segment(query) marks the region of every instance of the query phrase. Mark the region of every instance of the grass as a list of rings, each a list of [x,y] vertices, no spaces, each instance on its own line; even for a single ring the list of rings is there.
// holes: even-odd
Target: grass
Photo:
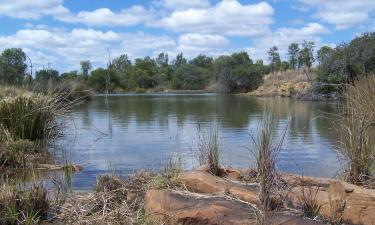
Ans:
[[[94,92],[85,84],[81,81],[73,80],[64,80],[66,81],[61,81],[49,83],[48,84],[42,83],[39,84],[37,83],[31,88],[33,92],[39,93],[50,96],[55,96],[59,97],[58,101],[72,102],[76,102],[74,103],[92,100],[94,97]]]
[[[172,156],[167,162],[161,174],[151,172],[141,171],[126,179],[122,178],[114,172],[99,177],[94,192],[82,194],[73,194],[60,208],[60,212],[57,216],[57,221],[63,224],[132,224],[137,225],[160,224],[147,216],[144,211],[144,197],[147,190],[154,189],[183,189],[182,183],[177,179],[182,172],[182,159],[179,155],[178,157]]]
[[[348,86],[345,96],[345,101],[340,118],[338,122],[338,127],[341,135],[340,152],[344,157],[348,163],[347,168],[346,181],[356,184],[367,185],[373,186],[375,182],[375,178],[371,169],[375,166],[374,162],[375,156],[375,142],[374,138],[375,132],[375,77],[369,76],[370,77],[363,78],[355,83],[355,86]]]
[[[301,209],[303,213],[304,217],[315,219],[320,213],[321,206],[317,201],[317,195],[319,191],[319,187],[306,186],[302,186],[302,195],[301,195],[299,200],[301,203]]]
[[[277,194],[279,192],[278,188],[279,182],[276,167],[277,158],[282,146],[286,131],[286,128],[278,142],[273,143],[273,133],[272,131],[273,117],[272,113],[266,110],[263,115],[262,123],[260,125],[259,138],[252,137],[255,148],[253,149],[253,153],[256,159],[257,173],[257,179],[259,183],[260,188],[258,196],[258,200],[257,223],[262,225],[266,225],[271,224],[272,219],[273,215],[273,210],[276,208],[275,203],[279,202]]]
[[[47,196],[47,190],[41,185],[36,185],[29,188],[25,189],[19,186],[4,184],[0,188],[0,224],[38,224],[40,220],[41,220],[47,217],[47,213],[49,209],[49,202]]]
[[[207,132],[203,132],[200,130],[198,130],[198,161],[200,166],[204,166],[207,167],[208,172],[212,173],[214,175],[218,176],[222,176],[224,172],[220,164],[220,149],[218,129],[217,126],[210,126]]]
[[[12,93],[0,101],[0,167],[11,167],[15,168],[26,167],[36,161],[42,162],[43,156],[48,157],[50,156],[47,149],[47,145],[51,143],[62,134],[63,124],[61,118],[67,114],[71,105],[68,103],[60,101],[58,96],[47,96],[40,94],[34,94],[26,92],[12,96]]]

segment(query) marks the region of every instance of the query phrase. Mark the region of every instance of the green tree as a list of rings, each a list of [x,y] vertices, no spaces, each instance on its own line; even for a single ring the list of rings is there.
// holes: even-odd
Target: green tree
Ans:
[[[272,72],[279,70],[281,62],[280,56],[278,52],[278,47],[276,46],[272,46],[274,47],[270,48],[268,52],[269,58],[271,69]]]
[[[92,65],[90,61],[89,60],[85,60],[80,62],[82,73],[85,78],[87,78],[89,74],[89,72],[92,68]]]
[[[25,62],[26,60],[26,54],[19,48],[12,48],[4,50],[0,56],[0,74],[1,78],[0,82],[4,84],[10,84],[17,85],[21,84],[23,80],[26,73],[27,65]]]
[[[315,60],[313,52],[314,52],[314,42],[312,42],[304,41],[304,44],[303,42],[302,47],[299,53],[299,66],[303,68],[304,68],[305,75],[307,76],[308,80],[311,80],[311,76],[309,73],[311,72],[311,68]]]
[[[178,53],[180,54],[177,54],[176,58],[173,63],[176,67],[183,66],[181,65],[187,64],[187,60],[188,59],[184,58],[183,53]]]
[[[59,78],[59,72],[57,70],[50,68],[46,69],[43,69],[36,72],[36,75],[35,80],[38,82],[44,83],[49,82],[54,82],[58,80]]]
[[[75,71],[65,72],[60,75],[60,79],[63,80],[74,80],[79,78],[78,71],[74,70]]]
[[[193,90],[197,90],[204,89],[208,83],[207,74],[204,68],[198,67],[191,64],[186,64],[177,68],[174,72],[172,82],[172,86],[174,89]]]
[[[299,44],[297,43],[291,43],[288,48],[288,52],[289,58],[290,67],[293,69],[297,69],[298,67],[298,61],[299,55],[298,55],[300,50],[299,49]]]
[[[323,66],[325,61],[327,61],[328,57],[330,57],[333,50],[331,47],[327,46],[324,46],[320,48],[317,52],[317,60],[319,64],[319,66]]]
[[[107,69],[99,68],[92,71],[91,70],[91,75],[89,76],[87,81],[90,86],[94,88],[94,90],[98,92],[103,93],[107,91],[107,87],[108,71]],[[112,71],[110,71],[110,79],[108,83],[108,92],[112,92],[119,86],[120,82],[118,76]]]

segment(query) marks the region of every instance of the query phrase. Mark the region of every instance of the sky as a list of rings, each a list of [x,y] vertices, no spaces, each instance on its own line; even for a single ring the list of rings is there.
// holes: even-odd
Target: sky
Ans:
[[[79,61],[90,60],[94,67],[106,66],[109,51],[112,58],[126,53],[131,59],[148,56],[155,57],[161,52],[167,52],[172,59],[181,51],[188,59],[203,53],[214,57],[240,51],[247,51],[253,60],[262,59],[267,62],[267,50],[274,45],[279,47],[282,59],[287,60],[287,46],[293,42],[314,41],[316,48],[326,45],[333,46],[366,32],[375,31],[375,0],[266,0],[262,1],[252,0],[128,0],[0,0],[0,51],[13,47],[22,48],[31,59],[36,69],[49,66],[57,69],[61,72],[80,69]]]

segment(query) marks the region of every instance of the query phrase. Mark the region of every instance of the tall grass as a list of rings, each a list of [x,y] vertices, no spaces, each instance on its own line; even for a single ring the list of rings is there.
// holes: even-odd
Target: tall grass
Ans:
[[[259,134],[257,138],[252,135],[252,139],[254,144],[253,153],[256,159],[257,173],[257,179],[259,183],[260,188],[258,196],[258,205],[257,220],[258,224],[265,225],[271,224],[273,214],[273,210],[275,207],[275,197],[278,191],[278,186],[279,184],[276,166],[278,155],[281,149],[284,138],[285,137],[286,129],[283,133],[279,141],[274,143],[273,140],[273,130],[272,132],[273,117],[272,113],[266,110],[263,115],[262,122],[259,127],[260,127]]]
[[[63,103],[58,102],[56,98],[42,95],[40,94],[22,94],[14,97],[8,97],[0,101],[0,122],[2,133],[7,132],[10,134],[13,139],[25,139],[34,141],[41,140],[48,140],[53,139],[60,133],[60,125],[57,119],[64,114],[66,109]]]
[[[59,97],[59,101],[81,102],[90,100],[94,98],[94,93],[87,85],[80,81],[74,80],[63,80],[65,81],[60,81],[45,83],[37,83],[31,88],[33,92],[40,93],[51,96],[55,96]]]
[[[58,136],[62,134],[63,122],[61,118],[67,114],[71,106],[69,102],[60,101],[58,96],[47,96],[40,94],[23,93],[14,96],[10,95],[0,100],[0,167],[4,166],[11,167],[24,167],[29,162],[37,161],[41,163],[40,159],[49,155],[46,147],[55,140]]]
[[[374,175],[371,171],[374,166],[375,152],[375,77],[369,76],[356,82],[354,86],[349,86],[345,95],[345,101],[339,121],[338,127],[341,135],[340,152],[344,157],[348,163],[348,172],[346,178],[347,181],[355,184],[367,184],[372,181],[374,184]]]
[[[223,175],[223,169],[221,168],[220,161],[220,147],[219,140],[218,127],[215,125],[211,125],[208,130],[209,131],[203,132],[205,131],[198,130],[198,161],[200,166],[206,166],[208,171],[213,174],[219,176]]]
[[[30,187],[32,188],[25,189],[19,186],[5,184],[0,185],[0,224],[38,224],[40,220],[47,217],[47,213],[49,209],[49,202],[47,196],[47,190],[41,185],[37,185]]]

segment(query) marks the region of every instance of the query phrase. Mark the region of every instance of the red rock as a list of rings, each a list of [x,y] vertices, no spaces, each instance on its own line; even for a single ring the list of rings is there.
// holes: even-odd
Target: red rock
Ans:
[[[227,199],[224,197],[214,197],[200,196],[189,194],[185,194],[164,190],[150,190],[146,193],[145,200],[145,211],[147,215],[167,223],[168,224],[199,225],[233,225],[256,224],[255,213],[255,209],[246,203]],[[289,215],[275,214],[273,220],[275,225],[287,224],[292,225],[315,225],[320,223],[312,221]]]

